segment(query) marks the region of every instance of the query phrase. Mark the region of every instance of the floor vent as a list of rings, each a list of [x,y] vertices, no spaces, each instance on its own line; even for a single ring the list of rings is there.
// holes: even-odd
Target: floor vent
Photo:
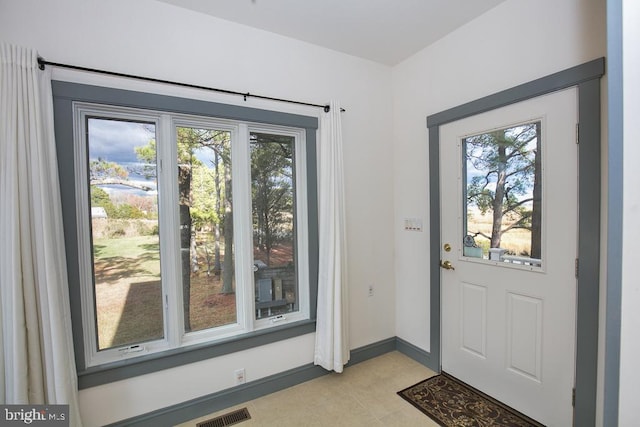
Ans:
[[[242,409],[231,412],[217,417],[209,420],[198,423],[196,427],[221,427],[230,426],[241,422],[246,420],[251,419],[251,417],[247,408],[242,408]]]

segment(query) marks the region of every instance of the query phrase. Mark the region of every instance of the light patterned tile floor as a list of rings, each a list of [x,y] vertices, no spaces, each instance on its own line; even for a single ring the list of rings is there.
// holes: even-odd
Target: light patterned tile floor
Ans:
[[[305,426],[347,426],[351,427],[366,426],[438,426],[435,422],[398,396],[397,392],[435,374],[434,372],[399,352],[394,351],[347,368],[340,374],[333,373],[190,421],[178,427],[194,427],[198,423],[246,406],[252,419],[234,425],[239,427],[262,426],[294,427]]]

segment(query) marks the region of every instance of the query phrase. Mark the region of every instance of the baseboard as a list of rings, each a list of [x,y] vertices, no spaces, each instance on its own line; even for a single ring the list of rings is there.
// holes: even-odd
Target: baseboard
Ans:
[[[396,338],[392,337],[384,340],[351,350],[350,355],[350,361],[344,366],[348,367],[381,355],[392,351],[396,350]]]
[[[330,373],[321,367],[311,363],[235,387],[134,417],[111,424],[107,427],[134,426],[139,427],[150,426],[171,426],[221,410],[301,383]],[[428,353],[397,337],[392,337],[351,351],[348,367],[392,351],[397,350],[433,370],[429,364],[430,358]]]
[[[440,368],[432,357],[430,353],[423,350],[404,340],[400,338],[396,337],[396,350],[418,362],[424,365],[435,372],[440,372]]]

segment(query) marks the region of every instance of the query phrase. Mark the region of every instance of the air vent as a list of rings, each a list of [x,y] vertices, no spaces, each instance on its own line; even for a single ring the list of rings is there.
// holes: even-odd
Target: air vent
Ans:
[[[246,420],[251,419],[251,417],[247,408],[242,408],[242,409],[231,412],[217,417],[209,420],[198,423],[196,427],[221,427],[230,426],[241,422]]]

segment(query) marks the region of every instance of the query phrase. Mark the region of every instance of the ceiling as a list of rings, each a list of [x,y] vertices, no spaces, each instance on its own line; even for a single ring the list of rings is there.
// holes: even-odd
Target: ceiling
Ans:
[[[388,65],[394,65],[402,61],[505,0],[157,0],[220,18],[282,35]]]

